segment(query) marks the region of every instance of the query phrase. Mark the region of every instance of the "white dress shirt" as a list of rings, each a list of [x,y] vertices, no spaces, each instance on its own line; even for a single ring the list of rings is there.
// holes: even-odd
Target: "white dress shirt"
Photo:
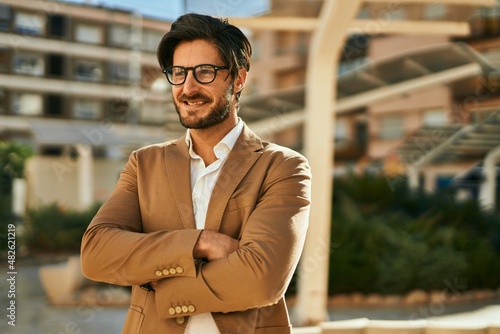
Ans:
[[[218,160],[206,167],[202,158],[194,152],[189,128],[187,131],[186,138],[186,143],[189,148],[189,152],[191,159],[190,169],[192,197],[194,216],[197,229],[204,229],[206,216],[210,198],[219,174],[230,152],[243,129],[243,123],[240,118],[237,124],[214,148],[214,152]],[[191,316],[188,322],[185,333],[190,334],[220,334],[220,333],[210,312],[197,315]]]

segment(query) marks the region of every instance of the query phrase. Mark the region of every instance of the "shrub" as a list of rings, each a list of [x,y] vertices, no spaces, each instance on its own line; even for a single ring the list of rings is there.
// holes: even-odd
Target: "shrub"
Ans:
[[[333,195],[331,241],[340,245],[330,256],[329,294],[355,292],[370,293],[374,292],[387,294],[398,293],[405,293],[413,289],[422,289],[428,291],[442,289],[446,281],[461,280],[469,288],[495,288],[500,286],[500,217],[482,212],[476,200],[456,202],[452,193],[440,191],[430,194],[410,191],[405,182],[399,182],[392,190],[383,176],[365,174],[360,176],[352,175],[336,180]]]
[[[40,252],[53,252],[76,253],[80,251],[81,239],[84,232],[100,206],[100,204],[96,204],[84,211],[65,210],[59,207],[55,203],[35,210],[31,210],[27,213],[23,223],[23,232],[21,236],[21,241],[28,249],[32,254]]]

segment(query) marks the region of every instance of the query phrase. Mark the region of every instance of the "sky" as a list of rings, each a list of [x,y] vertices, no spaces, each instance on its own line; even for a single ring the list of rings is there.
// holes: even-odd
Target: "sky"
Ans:
[[[145,16],[173,21],[180,15],[186,11],[206,14],[223,17],[252,16],[262,14],[268,11],[270,0],[170,0],[58,0],[61,2],[84,3],[94,5],[100,5],[111,8],[131,10],[138,10]]]

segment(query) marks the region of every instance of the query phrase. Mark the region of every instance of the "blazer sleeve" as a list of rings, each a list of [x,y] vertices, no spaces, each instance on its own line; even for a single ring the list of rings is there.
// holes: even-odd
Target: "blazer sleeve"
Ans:
[[[82,271],[84,275],[90,279],[120,285],[141,285],[161,278],[164,272],[171,276],[179,276],[196,277],[196,271],[192,251],[201,231],[192,229],[143,233],[138,194],[137,172],[138,166],[137,152],[133,152],[130,157],[120,176],[118,183],[109,198],[102,206],[90,224],[82,238],[81,255]],[[177,269],[172,275],[168,270],[172,268]]]
[[[194,313],[243,311],[243,310],[275,304],[281,299],[296,267],[304,244],[309,217],[311,173],[307,161],[301,155],[295,155],[282,161],[266,179],[261,196],[256,207],[244,225],[239,250],[226,257],[202,265],[195,277],[185,277],[159,280],[156,290],[156,303],[159,316],[163,318],[176,317],[175,312],[168,311],[179,305],[195,305]]]

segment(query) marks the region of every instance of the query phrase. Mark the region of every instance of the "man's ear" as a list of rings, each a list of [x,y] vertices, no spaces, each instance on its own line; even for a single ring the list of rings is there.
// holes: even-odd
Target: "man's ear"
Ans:
[[[247,76],[247,71],[243,68],[239,68],[238,72],[238,76],[236,78],[234,82],[233,93],[237,93],[242,91],[245,85]]]

